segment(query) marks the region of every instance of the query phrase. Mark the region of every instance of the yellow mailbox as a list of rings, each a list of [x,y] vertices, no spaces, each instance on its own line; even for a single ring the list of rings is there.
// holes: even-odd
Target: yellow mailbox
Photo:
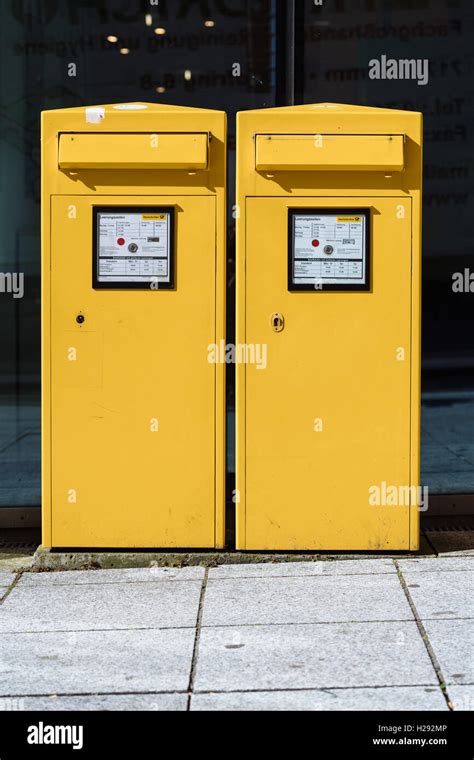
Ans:
[[[209,348],[225,339],[225,231],[226,115],[217,111],[137,103],[49,111],[42,114],[43,416],[43,543],[45,547],[222,547],[224,543],[225,423],[225,365],[209,362]]]
[[[266,355],[266,362],[241,361],[237,368],[237,548],[244,550],[416,550],[419,540],[420,320],[422,118],[420,113],[336,104],[321,104],[243,112],[238,115],[237,224],[237,344],[246,346],[245,358]]]

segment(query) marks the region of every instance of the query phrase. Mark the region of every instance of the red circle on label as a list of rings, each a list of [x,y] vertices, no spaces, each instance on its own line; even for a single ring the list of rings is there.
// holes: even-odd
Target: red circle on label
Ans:
[[[319,240],[316,239],[312,241],[312,246],[314,247],[318,247],[320,245]]]
[[[118,238],[117,240],[117,244],[121,246],[125,245],[125,241],[126,242],[124,238]]]

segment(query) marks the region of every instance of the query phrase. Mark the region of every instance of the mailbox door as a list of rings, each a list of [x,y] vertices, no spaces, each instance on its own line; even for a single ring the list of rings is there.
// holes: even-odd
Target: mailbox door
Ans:
[[[53,197],[52,208],[51,332],[52,352],[52,546],[75,547],[209,547],[215,546],[215,366],[208,362],[208,345],[215,342],[215,276],[216,264],[215,199],[211,197]],[[94,206],[118,211],[120,206],[148,209],[173,209],[175,238],[174,287],[166,289],[104,288],[93,288]]]
[[[407,198],[305,198],[294,199],[254,198],[247,199],[245,344],[267,345],[267,367],[245,364],[245,420],[239,431],[245,430],[245,495],[242,512],[238,510],[238,546],[247,549],[323,549],[332,550],[409,548],[409,502],[393,505],[390,487],[407,488],[410,484],[410,391],[411,231],[411,200]],[[289,233],[290,208],[326,210],[345,208],[348,217],[354,208],[370,211],[370,290],[289,290],[288,249],[292,242]]]

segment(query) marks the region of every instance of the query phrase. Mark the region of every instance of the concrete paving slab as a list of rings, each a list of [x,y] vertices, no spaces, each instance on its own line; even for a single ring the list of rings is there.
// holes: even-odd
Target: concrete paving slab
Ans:
[[[148,551],[144,552],[128,551],[94,551],[54,552],[41,546],[36,550],[32,562],[27,556],[23,567],[41,571],[83,571],[84,567],[92,566],[104,569],[130,569],[135,568],[148,569],[152,566],[157,567],[169,567],[198,566],[203,567],[247,564],[268,564],[272,565],[288,563],[295,565],[306,563],[312,564],[318,560],[327,562],[336,561],[374,561],[376,557],[375,553],[365,554],[360,552],[327,554],[302,552],[297,554],[256,553],[232,551],[224,552],[220,551],[210,552],[195,551],[184,554],[179,552]],[[398,552],[391,554],[385,553],[380,559],[387,562],[401,557],[426,556],[436,555],[423,533],[420,538],[420,549],[416,552]],[[23,565],[18,563],[13,566],[9,564],[2,566],[2,560],[0,555],[0,569],[22,569]]]
[[[12,584],[16,577],[15,573],[9,572],[0,571],[0,586],[7,586],[7,587]]]
[[[395,573],[397,569],[391,559],[364,559],[357,560],[319,560],[311,562],[244,564],[238,565],[225,565],[209,569],[209,579],[215,580],[220,579],[235,578],[311,576],[318,575],[351,575]]]
[[[22,586],[38,586],[98,584],[115,583],[140,583],[145,582],[202,580],[205,572],[204,567],[165,568],[167,567],[151,567],[138,569],[102,569],[98,570],[30,573],[23,574],[21,581]]]
[[[403,574],[408,590],[421,619],[474,618],[474,573],[453,570],[448,572],[441,571],[425,572],[405,571]]]
[[[27,554],[23,549],[22,551],[14,554],[10,553],[0,553],[0,571],[11,573],[16,573],[32,566],[34,562],[34,558],[31,554]]]
[[[453,556],[474,556],[474,531],[427,531],[426,535],[438,554]]]
[[[2,606],[0,618],[0,632],[63,631],[110,629],[153,628],[195,626],[201,589],[200,581],[170,582],[160,582],[155,583],[87,585],[57,585],[53,587],[16,587],[13,593],[8,596]]]
[[[448,711],[448,706],[439,687],[403,687],[361,688],[316,690],[248,692],[201,694],[193,695],[191,702],[191,711],[329,711],[336,710],[351,711],[355,710],[368,711],[392,710],[403,711],[421,710],[434,711]]]
[[[170,694],[113,695],[95,695],[63,697],[22,697],[0,698],[0,711],[38,711],[42,712],[53,711],[153,711],[186,711],[188,699],[187,694],[170,693]]]
[[[456,557],[439,556],[441,557],[424,557],[409,559],[401,559],[397,562],[403,574],[405,571],[418,572],[440,572],[463,571],[474,571],[474,557],[464,556]]]
[[[397,575],[325,576],[293,578],[245,578],[210,580],[207,585],[203,614],[203,626],[302,623],[319,623],[351,621],[412,620],[413,616]]]
[[[168,629],[164,630],[122,631],[105,631],[62,633],[0,634],[0,696],[89,694],[100,693],[136,693],[156,691],[186,691],[188,687],[195,633],[193,629]]]
[[[449,698],[455,710],[460,711],[474,711],[474,684],[468,685],[449,685],[448,690]]]
[[[449,620],[443,621],[427,620],[424,624],[428,637],[442,671],[443,676],[449,692],[449,684],[474,684],[474,622],[470,620]]]
[[[244,691],[251,685],[256,690],[342,687],[405,686],[411,685],[438,686],[437,677],[415,622],[397,622],[393,623],[347,623],[324,625],[284,625],[205,628],[201,630],[195,685],[195,691]]]

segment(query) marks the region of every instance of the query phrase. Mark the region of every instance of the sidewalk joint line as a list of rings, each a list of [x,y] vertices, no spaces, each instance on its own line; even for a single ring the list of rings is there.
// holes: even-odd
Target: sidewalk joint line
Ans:
[[[374,689],[380,690],[406,688],[414,689],[421,688],[434,690],[438,688],[436,684],[431,683],[407,684],[400,684],[378,684],[377,685],[369,684],[342,686],[317,686],[293,687],[279,688],[275,687],[261,688],[222,689],[218,688],[199,690],[195,691],[193,695],[235,694],[246,693],[281,693],[292,692],[296,693],[301,692],[325,692],[355,690]]]
[[[201,583],[202,578],[175,579],[164,579],[139,580],[98,582],[60,582],[43,583],[25,582],[21,589],[33,589],[44,588],[48,589],[62,587],[78,587],[82,588],[89,587],[93,587],[102,588],[110,586],[147,585],[153,584],[186,583]]]
[[[215,624],[200,625],[200,629],[210,630],[215,629],[265,627],[326,626],[343,625],[368,625],[416,623],[413,617],[395,619],[363,620],[311,621],[290,623],[274,622],[234,623],[225,624],[221,623]],[[187,625],[150,626],[119,628],[96,628],[80,629],[76,628],[64,629],[48,629],[12,631],[0,631],[0,636],[5,636],[68,633],[103,633],[146,631],[190,630],[196,628],[194,624]],[[470,620],[474,618],[469,617],[452,617],[442,618],[436,617],[434,618],[424,618],[427,620],[452,622]]]
[[[453,711],[453,705],[449,697],[446,682],[442,670],[428,636],[428,634],[418,613],[417,609],[401,570],[396,559],[395,564],[397,568],[399,580],[415,619],[416,624],[439,682],[440,688],[449,710]]]
[[[224,581],[251,580],[258,580],[258,581],[270,579],[286,580],[289,579],[314,579],[329,578],[334,579],[340,577],[348,578],[349,577],[356,577],[391,576],[396,576],[396,571],[388,570],[386,571],[364,573],[332,573],[328,572],[304,573],[292,575],[284,575],[278,574],[274,575],[268,574],[256,575],[258,574],[246,575],[238,575],[226,577],[210,577],[209,581],[213,583]]]
[[[459,573],[470,573],[474,571],[474,567],[471,569],[456,569],[452,570],[444,569],[439,568],[430,570],[418,570],[414,568],[409,568],[402,571],[405,573],[409,573],[416,577],[422,577],[426,575],[430,575],[441,572],[444,574]]]
[[[343,625],[347,624],[352,625],[389,624],[398,623],[414,623],[413,617],[405,617],[407,618],[367,620],[343,620],[309,621],[293,622],[289,623],[285,622],[267,622],[263,621],[250,623],[229,623],[207,624],[202,626],[202,628],[210,629],[217,628],[231,628],[270,627],[283,627],[310,626],[314,625],[323,626]],[[447,618],[453,620],[457,618]],[[467,618],[459,618],[463,620]]]
[[[419,688],[438,689],[434,683],[402,684],[369,684],[342,686],[312,686],[279,688],[275,687],[247,689],[225,689],[217,688],[194,691],[193,695],[201,695],[254,693],[319,692],[324,692],[372,689],[380,690],[406,688],[415,689]],[[191,696],[187,689],[167,689],[165,690],[144,690],[108,692],[104,691],[88,692],[66,692],[42,693],[0,694],[0,699],[26,698],[31,699],[43,699],[89,697],[149,696],[174,695]]]
[[[190,711],[191,707],[191,700],[193,692],[196,673],[200,636],[202,625],[203,608],[209,573],[209,568],[206,567],[202,583],[196,622],[196,629],[193,649],[188,690],[187,711]]]
[[[188,625],[153,626],[132,626],[124,628],[119,627],[107,628],[78,628],[56,629],[39,629],[14,631],[0,630],[0,636],[9,635],[29,635],[67,633],[104,633],[144,631],[157,631],[180,630],[194,630],[195,625],[191,623]]]
[[[15,576],[12,582],[8,587],[5,593],[1,598],[0,596],[0,606],[4,604],[4,603],[8,597],[12,592],[20,580],[22,576],[22,572],[20,570]]]
[[[80,692],[63,692],[55,691],[54,693],[48,692],[42,693],[0,694],[0,699],[19,699],[23,698],[28,699],[51,699],[53,702],[55,698],[100,697],[137,696],[181,695],[186,696],[188,692],[185,689],[179,690],[166,689],[168,690],[157,690],[149,691],[145,690],[131,691],[105,692],[103,691],[89,692],[84,691]]]

